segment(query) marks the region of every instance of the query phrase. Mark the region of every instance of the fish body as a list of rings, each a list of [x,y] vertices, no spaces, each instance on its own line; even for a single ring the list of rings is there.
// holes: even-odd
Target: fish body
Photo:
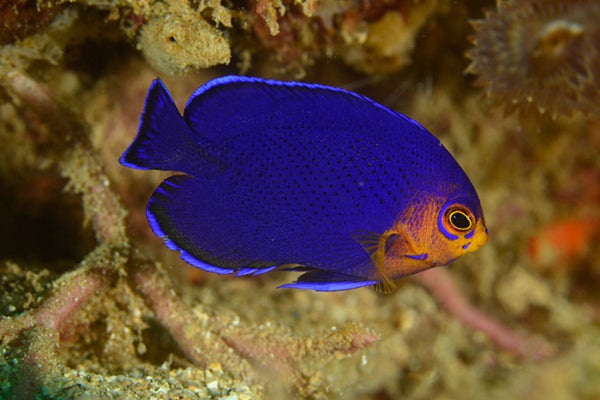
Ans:
[[[278,268],[305,272],[295,282],[282,286],[324,291],[341,290],[373,285],[385,290],[393,287],[393,280],[434,266],[447,264],[463,254],[477,249],[488,239],[478,194],[461,168],[439,141],[415,121],[359,95],[340,89],[318,85],[230,76],[212,80],[195,91],[181,116],[163,83],[157,79],[149,90],[137,137],[121,157],[121,164],[132,168],[169,170],[184,173],[167,178],[155,191],[147,205],[147,217],[153,230],[170,249],[179,251],[183,260],[201,269],[222,274],[258,274]]]

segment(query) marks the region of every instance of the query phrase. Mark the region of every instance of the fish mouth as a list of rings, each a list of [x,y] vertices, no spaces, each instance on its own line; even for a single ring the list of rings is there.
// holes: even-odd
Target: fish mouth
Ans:
[[[472,252],[477,250],[487,243],[488,237],[487,228],[482,225],[478,226],[469,247],[468,246],[467,252]]]

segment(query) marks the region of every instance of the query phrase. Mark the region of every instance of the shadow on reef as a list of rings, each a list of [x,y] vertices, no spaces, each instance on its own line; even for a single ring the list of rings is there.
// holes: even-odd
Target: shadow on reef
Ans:
[[[94,248],[95,241],[92,229],[84,223],[83,210],[80,196],[63,192],[63,188],[66,181],[57,174],[49,172],[35,174],[28,179],[16,183],[7,179],[0,180],[0,192],[5,194],[0,205],[0,218],[3,222],[0,226],[0,253],[7,259],[34,265],[53,264],[54,272],[65,272]]]

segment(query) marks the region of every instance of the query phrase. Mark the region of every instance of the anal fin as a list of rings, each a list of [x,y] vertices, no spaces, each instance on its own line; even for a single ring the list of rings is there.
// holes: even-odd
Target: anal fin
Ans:
[[[359,277],[327,271],[319,270],[311,270],[301,275],[298,280],[291,283],[279,286],[279,288],[289,288],[306,289],[318,291],[340,291],[374,285],[377,281],[366,278]]]

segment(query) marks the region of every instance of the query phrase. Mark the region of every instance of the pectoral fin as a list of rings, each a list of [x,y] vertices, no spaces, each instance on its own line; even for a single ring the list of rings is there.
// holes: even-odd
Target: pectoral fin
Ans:
[[[375,290],[386,293],[391,292],[397,288],[393,280],[398,277],[391,277],[386,267],[395,263],[402,262],[403,257],[419,260],[425,260],[429,255],[417,252],[411,239],[403,230],[391,230],[381,234],[363,231],[357,232],[351,236],[366,250],[376,268],[375,272],[375,276],[377,283],[373,286]]]
[[[377,282],[373,287],[375,290],[386,293],[389,293],[395,290],[396,286],[393,281],[388,275],[385,270],[385,264],[386,252],[390,250],[396,240],[394,233],[388,233],[380,234],[364,231],[360,231],[352,234],[353,239],[361,245],[369,255],[375,267],[375,272],[374,277]]]

